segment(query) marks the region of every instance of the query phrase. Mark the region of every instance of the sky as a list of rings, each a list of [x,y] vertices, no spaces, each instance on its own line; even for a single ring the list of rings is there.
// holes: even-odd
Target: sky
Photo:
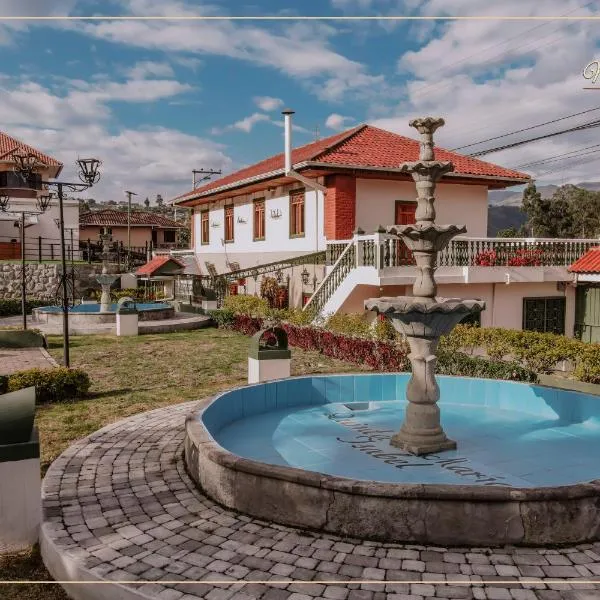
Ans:
[[[600,106],[600,90],[585,90],[584,68],[600,56],[600,22],[589,19],[563,20],[393,20],[393,16],[447,17],[452,16],[600,16],[598,3],[575,0],[279,0],[59,0],[1,0],[0,5],[0,129],[56,157],[64,163],[63,179],[74,178],[76,157],[94,156],[102,160],[102,180],[82,197],[122,201],[128,189],[153,201],[158,193],[168,200],[191,189],[192,169],[222,169],[223,175],[283,150],[282,108],[295,109],[293,143],[296,147],[364,122],[416,138],[408,120],[420,116],[442,116],[447,124],[435,134],[437,145],[452,149]],[[491,154],[484,159],[511,168],[598,144],[600,129],[590,129]],[[600,153],[593,149],[586,162],[562,159],[523,169],[541,184],[600,180]],[[548,126],[461,150],[466,153],[599,119],[600,110]],[[85,20],[91,16],[181,17],[198,16],[282,16],[287,20]],[[306,15],[329,17],[382,17],[374,20],[299,20]],[[83,17],[77,20],[13,20],[12,17]]]

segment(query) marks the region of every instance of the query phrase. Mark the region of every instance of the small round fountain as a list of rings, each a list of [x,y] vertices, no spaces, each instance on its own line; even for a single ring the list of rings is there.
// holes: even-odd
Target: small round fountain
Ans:
[[[217,396],[186,420],[185,460],[191,476],[207,495],[227,507],[270,521],[359,538],[449,546],[570,544],[600,539],[600,398],[593,395],[516,382],[445,376],[435,377],[436,352],[440,337],[450,332],[465,316],[485,309],[483,301],[436,297],[435,254],[465,227],[435,224],[435,183],[453,168],[451,163],[434,160],[433,134],[444,120],[428,118],[412,121],[423,137],[419,161],[402,166],[416,181],[418,200],[416,223],[388,230],[403,239],[415,256],[417,273],[412,296],[367,299],[365,307],[387,316],[409,341],[412,373],[314,376],[284,379],[234,389]],[[440,407],[445,421],[442,429]]]
[[[111,312],[111,299],[110,292],[112,284],[119,278],[119,274],[108,274],[108,263],[110,256],[110,244],[112,241],[112,236],[109,229],[105,227],[100,235],[100,239],[102,243],[102,274],[95,277],[97,281],[101,286],[100,313],[105,314]]]

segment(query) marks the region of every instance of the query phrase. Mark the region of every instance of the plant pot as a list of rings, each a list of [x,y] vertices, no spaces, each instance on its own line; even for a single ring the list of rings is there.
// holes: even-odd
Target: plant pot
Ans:
[[[0,395],[0,440],[3,445],[22,443],[29,442],[33,428],[35,413],[35,402],[36,398],[35,387],[30,387]]]

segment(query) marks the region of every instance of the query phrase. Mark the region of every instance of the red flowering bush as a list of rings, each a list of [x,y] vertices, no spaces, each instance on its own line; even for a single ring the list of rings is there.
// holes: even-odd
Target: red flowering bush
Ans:
[[[515,255],[509,258],[507,262],[508,266],[541,266],[542,260],[543,250],[539,249],[520,249],[515,252]]]
[[[496,251],[491,250],[489,251],[485,251],[480,253],[476,255],[474,261],[476,266],[496,266],[498,258]]]

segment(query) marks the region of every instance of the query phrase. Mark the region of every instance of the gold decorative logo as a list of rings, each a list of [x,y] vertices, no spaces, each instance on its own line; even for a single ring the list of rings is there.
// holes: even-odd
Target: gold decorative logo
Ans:
[[[600,76],[600,60],[594,60],[587,64],[583,71],[583,77],[594,85],[588,87],[584,87],[584,89],[600,89],[600,85],[597,86],[595,85]]]

